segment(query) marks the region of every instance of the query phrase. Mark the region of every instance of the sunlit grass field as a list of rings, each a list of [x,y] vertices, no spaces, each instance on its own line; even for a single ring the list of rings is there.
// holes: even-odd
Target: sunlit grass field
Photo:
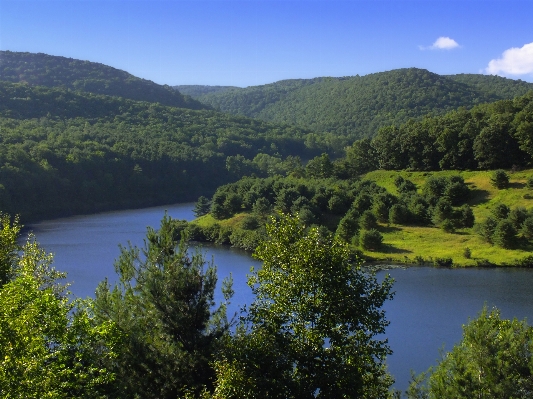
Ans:
[[[504,249],[484,242],[479,235],[475,233],[475,228],[458,230],[454,233],[447,233],[436,227],[423,227],[381,224],[380,230],[384,237],[383,246],[379,251],[365,252],[365,255],[377,260],[388,260],[412,263],[422,259],[427,263],[431,263],[437,258],[452,258],[454,266],[474,266],[487,261],[493,264],[502,265],[512,265],[514,261],[533,254],[533,246],[516,249]],[[491,186],[490,177],[492,172],[488,171],[476,172],[465,171],[413,172],[376,171],[368,173],[365,178],[373,181],[395,195],[397,194],[394,179],[399,175],[414,182],[420,190],[429,176],[442,176],[461,175],[472,191],[468,204],[472,207],[477,223],[484,220],[490,213],[492,207],[499,202],[513,208],[520,206],[528,209],[533,208],[533,191],[526,187],[527,178],[533,176],[533,169],[515,172],[509,172],[510,184],[508,188],[499,190]],[[464,255],[467,246],[471,251],[471,258],[467,259]]]

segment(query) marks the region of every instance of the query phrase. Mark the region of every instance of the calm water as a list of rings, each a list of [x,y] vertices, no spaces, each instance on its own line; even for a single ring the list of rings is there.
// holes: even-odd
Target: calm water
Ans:
[[[397,381],[396,388],[405,389],[409,379],[409,370],[424,371],[438,359],[440,348],[450,349],[461,337],[461,327],[471,317],[475,317],[484,305],[497,306],[505,317],[533,320],[533,310],[529,304],[533,289],[533,270],[515,269],[491,269],[457,270],[415,267],[404,269],[395,269],[388,272],[396,281],[394,286],[395,298],[385,306],[390,324],[386,334],[394,354],[388,358],[389,369]],[[55,265],[58,270],[67,271],[72,293],[79,297],[93,296],[96,285],[106,277],[111,281],[115,281],[114,261],[119,255],[118,244],[126,245],[130,241],[133,245],[142,246],[147,226],[157,228],[166,209],[172,218],[193,220],[192,204],[177,205],[51,220],[28,226],[35,234],[37,239],[44,248],[55,255]],[[237,311],[240,305],[252,302],[251,290],[246,284],[246,276],[251,266],[257,267],[261,265],[244,252],[220,246],[204,246],[202,250],[208,260],[213,258],[217,266],[220,280],[232,273],[235,291],[232,312]]]

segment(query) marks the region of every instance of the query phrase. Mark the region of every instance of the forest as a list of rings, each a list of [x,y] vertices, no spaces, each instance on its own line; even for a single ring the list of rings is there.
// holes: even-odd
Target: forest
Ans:
[[[388,324],[382,305],[394,297],[392,279],[379,280],[364,265],[372,261],[399,261],[444,267],[514,265],[533,268],[533,169],[533,84],[491,76],[473,75],[443,76],[412,68],[361,76],[288,80],[251,88],[162,86],[100,64],[45,54],[0,52],[0,395],[15,398],[338,398],[413,398],[531,397],[533,393],[533,329],[524,321],[502,319],[497,309],[484,309],[464,326],[462,339],[427,372],[415,375],[406,393],[396,391],[385,361],[392,351],[383,335]],[[148,228],[144,247],[123,246],[116,262],[117,283],[100,282],[92,299],[72,299],[53,261],[32,234],[22,242],[22,223],[45,218],[181,202],[195,200],[196,220],[190,223],[164,216],[158,229]],[[263,265],[248,276],[255,301],[236,318],[226,313],[233,294],[232,279],[219,282],[214,265],[188,246],[191,240],[233,245],[250,251]],[[428,253],[406,255],[407,235],[433,242]],[[215,291],[221,291],[223,300],[216,304]]]

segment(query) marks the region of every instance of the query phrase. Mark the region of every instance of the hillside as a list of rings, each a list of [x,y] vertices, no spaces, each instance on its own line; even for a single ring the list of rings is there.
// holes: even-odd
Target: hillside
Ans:
[[[239,89],[239,87],[233,86],[220,86],[198,85],[178,85],[173,87],[174,89],[185,95],[190,96],[194,98],[211,93],[218,93],[226,91],[233,89]]]
[[[190,97],[182,94],[169,86],[162,86],[148,80],[138,78],[124,71],[98,63],[57,56],[53,56],[39,53],[0,51],[0,81],[6,81],[14,83],[25,83],[31,86],[62,87],[67,89],[92,93],[126,98],[138,101],[158,102],[164,105],[178,107],[194,109],[204,109],[209,108]]]
[[[307,158],[314,156],[318,152],[305,147],[307,132],[298,128],[283,126],[208,110],[192,110],[62,89],[0,82],[0,210],[13,214],[20,214],[25,220],[114,209],[138,207],[194,200],[200,195],[210,194],[220,185],[241,177],[243,172],[238,168],[239,162],[244,157],[252,159],[258,155],[277,160],[292,154]],[[228,159],[234,159],[233,168],[228,168]]]
[[[408,68],[361,76],[338,78],[320,78],[304,80],[288,80],[260,86],[206,93],[196,97],[201,101],[223,112],[242,115],[280,123],[294,124],[322,134],[327,133],[348,138],[351,140],[364,137],[373,137],[381,127],[393,124],[401,124],[412,118],[419,118],[428,114],[438,115],[460,107],[470,108],[477,104],[515,97],[533,89],[533,84],[493,76],[467,75],[441,76],[422,69]]]

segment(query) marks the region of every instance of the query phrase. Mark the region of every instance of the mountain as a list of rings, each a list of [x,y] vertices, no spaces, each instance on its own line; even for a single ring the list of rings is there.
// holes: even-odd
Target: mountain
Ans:
[[[33,86],[62,87],[67,89],[111,96],[121,97],[138,101],[158,102],[164,105],[192,109],[204,109],[208,107],[168,86],[159,85],[149,80],[141,79],[121,70],[98,63],[39,53],[0,51],[0,80],[15,83],[23,83]]]
[[[206,94],[222,92],[233,89],[239,89],[239,87],[233,86],[220,86],[198,85],[178,85],[172,87],[181,93],[195,98]]]
[[[196,96],[198,100],[223,112],[257,118],[271,122],[293,124],[323,134],[328,134],[353,139],[365,137],[373,137],[381,127],[393,124],[397,125],[405,122],[411,118],[419,118],[428,114],[439,115],[460,107],[470,108],[478,104],[516,97],[533,89],[533,84],[494,76],[476,75],[465,75],[443,76],[421,69],[409,68],[352,77],[288,80],[260,86],[209,92]]]

